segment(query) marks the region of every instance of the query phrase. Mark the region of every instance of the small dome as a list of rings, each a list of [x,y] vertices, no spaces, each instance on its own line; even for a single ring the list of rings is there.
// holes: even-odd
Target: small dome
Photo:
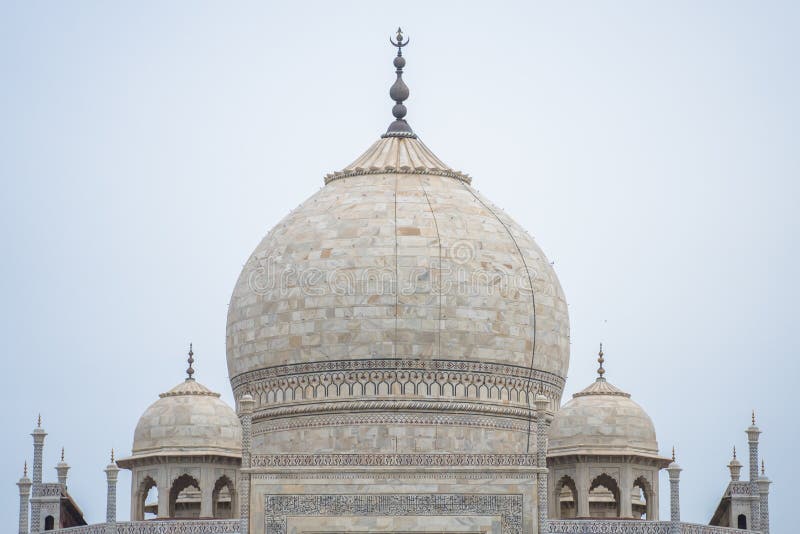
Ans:
[[[560,456],[578,454],[608,455],[631,454],[641,456],[658,457],[658,447],[654,425],[647,413],[624,392],[600,377],[590,386],[578,393],[557,412],[550,428],[548,452],[548,456]]]
[[[241,445],[242,433],[240,421],[233,409],[220,399],[220,394],[213,392],[190,377],[164,394],[145,411],[136,426],[132,449],[132,457],[174,455],[215,455],[241,457]]]

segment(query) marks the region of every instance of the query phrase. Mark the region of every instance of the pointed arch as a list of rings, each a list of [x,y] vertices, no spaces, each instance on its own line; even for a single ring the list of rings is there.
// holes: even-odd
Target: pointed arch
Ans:
[[[159,489],[156,482],[151,476],[147,475],[141,481],[137,490],[137,506],[134,512],[134,520],[144,520],[148,514],[152,515],[154,519],[158,514],[158,495]],[[155,512],[148,510],[148,497],[155,497]],[[150,506],[152,510],[152,499]]]
[[[222,475],[215,483],[212,494],[212,509],[213,517],[219,519],[230,519],[234,518],[235,511],[236,495],[235,486],[232,480],[226,475]]]
[[[604,472],[593,479],[589,487],[590,507],[590,517],[620,517],[621,513],[620,502],[621,493],[619,485],[616,479],[607,473]],[[608,506],[608,503],[603,501],[608,498],[609,492],[613,499],[612,512],[610,516],[603,512],[601,508]],[[593,492],[595,498],[592,503]],[[607,490],[607,493],[600,488]]]
[[[653,494],[654,494],[652,486],[644,475],[638,477],[634,480],[633,487],[641,489],[641,494],[644,498],[644,513],[639,518],[650,520],[654,519],[653,500]],[[633,502],[632,504],[632,511],[634,509]],[[636,517],[637,514],[633,515]]]
[[[578,493],[576,484],[573,478],[568,475],[563,475],[557,482],[555,486],[554,496],[555,510],[556,517],[560,519],[573,518],[577,516]]]
[[[199,518],[200,514],[200,504],[199,500],[200,488],[200,484],[195,478],[188,474],[183,474],[174,480],[170,489],[169,498],[169,517],[172,518],[178,517],[183,518]]]

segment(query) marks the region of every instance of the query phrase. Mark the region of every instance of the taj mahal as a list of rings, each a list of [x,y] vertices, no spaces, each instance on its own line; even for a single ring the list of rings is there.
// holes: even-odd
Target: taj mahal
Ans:
[[[681,521],[679,454],[659,446],[655,423],[621,384],[613,384],[613,355],[597,351],[597,378],[569,399],[562,399],[570,358],[570,326],[566,299],[553,265],[526,230],[472,187],[472,178],[441,161],[406,120],[409,89],[403,80],[407,39],[399,29],[393,39],[396,80],[390,89],[393,119],[384,133],[351,164],[324,177],[324,187],[272,228],[250,255],[232,289],[226,327],[227,362],[235,407],[195,379],[195,347],[189,347],[187,375],[157,399],[140,398],[142,409],[128,454],[112,453],[105,470],[107,482],[106,521],[89,525],[68,489],[68,465],[62,453],[55,481],[47,481],[43,464],[47,417],[33,428],[33,454],[19,482],[19,534],[51,532],[67,534],[336,534],[350,532],[453,534],[678,534],[769,533],[769,481],[759,458],[759,435],[755,413],[742,415],[745,438],[738,449],[747,471],[733,449],[728,465],[731,477],[706,525]],[[119,470],[131,472],[131,503],[117,503]],[[129,507],[131,521],[117,521],[117,507]],[[659,480],[668,477],[670,494],[659,495]],[[659,502],[669,503],[669,517],[659,517]]]

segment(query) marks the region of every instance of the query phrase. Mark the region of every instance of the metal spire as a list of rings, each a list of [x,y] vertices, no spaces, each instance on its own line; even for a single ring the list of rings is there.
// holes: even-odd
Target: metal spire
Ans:
[[[38,414],[37,424],[37,428],[41,428],[42,418],[41,419],[41,414]]]
[[[25,460],[24,463],[24,469],[23,478],[27,478],[28,469],[27,464],[27,460]]]
[[[765,474],[765,464],[764,459],[762,459],[761,468],[761,472],[762,478]]]
[[[604,356],[602,343],[600,343],[600,346],[597,360],[599,363],[599,367],[597,371],[599,376],[598,375],[598,380],[604,380],[604,376],[605,370],[603,367],[604,360]]]
[[[733,459],[735,460],[737,458],[736,453],[736,448],[737,447],[733,446]]]
[[[672,462],[674,463],[676,461],[675,448],[673,445],[672,450]]]
[[[395,103],[392,109],[392,113],[395,119],[390,125],[386,133],[381,137],[402,137],[415,138],[417,137],[405,119],[407,112],[407,108],[403,103],[409,96],[410,92],[408,87],[402,79],[403,69],[406,62],[402,55],[402,48],[406,46],[411,41],[403,36],[401,28],[397,29],[396,39],[389,38],[391,44],[397,48],[397,54],[393,63],[396,68],[397,77],[389,92],[390,97]]]
[[[189,364],[189,366],[186,371],[187,373],[187,380],[193,380],[192,376],[195,372],[192,366],[194,362],[192,346],[192,342],[190,345],[188,354],[188,358],[187,360]]]
[[[115,457],[114,450],[112,447],[110,457],[110,462],[113,464],[115,461]]]
[[[755,426],[756,422],[755,417],[755,412],[753,408],[752,412],[751,421],[752,421],[752,425]]]
[[[61,462],[64,462],[65,455],[64,454],[64,447],[62,447],[61,452]]]

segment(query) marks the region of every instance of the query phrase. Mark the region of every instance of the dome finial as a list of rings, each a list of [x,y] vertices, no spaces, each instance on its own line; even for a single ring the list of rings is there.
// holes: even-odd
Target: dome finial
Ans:
[[[189,366],[186,371],[187,373],[187,380],[193,380],[194,368],[193,370],[192,364],[194,363],[192,343],[190,343],[188,355],[188,360]]]
[[[597,371],[599,376],[598,375],[598,380],[604,380],[605,369],[603,368],[604,358],[603,346],[601,342],[600,344],[599,351],[597,360],[599,363],[599,367]]]
[[[397,48],[397,54],[393,63],[396,68],[397,77],[389,92],[391,99],[396,102],[392,109],[392,113],[395,119],[390,125],[386,133],[382,137],[402,137],[417,138],[405,119],[407,112],[407,108],[403,103],[409,96],[410,92],[408,87],[402,79],[403,69],[405,65],[405,60],[402,55],[402,49],[411,41],[404,37],[401,28],[398,28],[395,39],[389,38],[391,44]]]

